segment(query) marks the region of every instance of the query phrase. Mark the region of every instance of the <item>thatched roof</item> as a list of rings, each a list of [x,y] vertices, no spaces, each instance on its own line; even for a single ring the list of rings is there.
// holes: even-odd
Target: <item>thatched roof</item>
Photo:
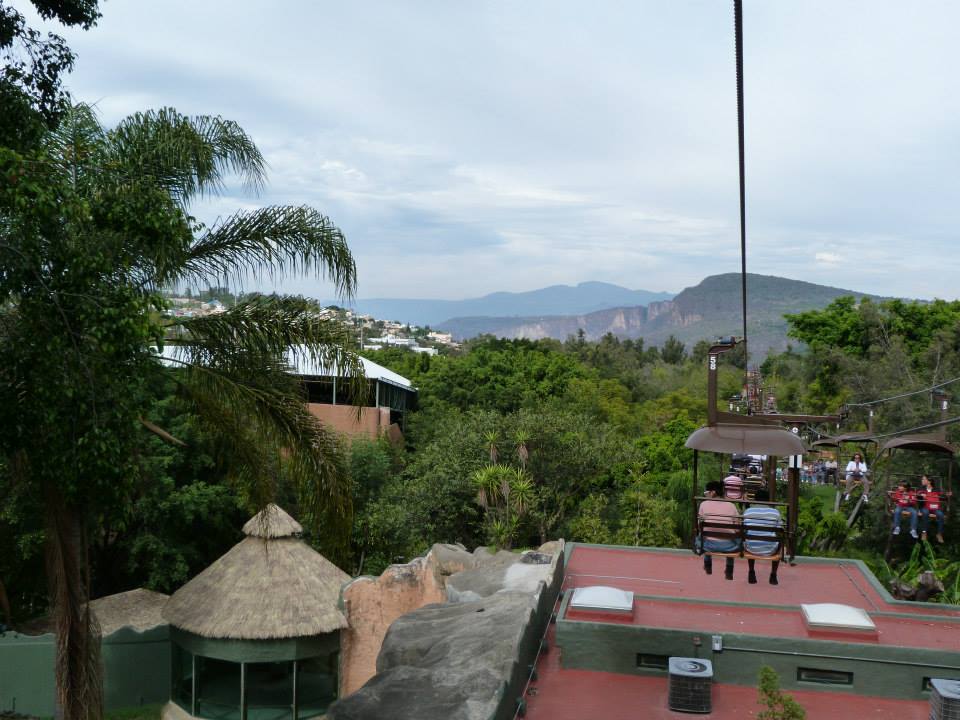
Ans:
[[[169,598],[166,594],[140,588],[103,597],[92,601],[91,607],[99,622],[102,635],[106,636],[123,627],[129,627],[140,632],[166,624],[161,612]]]
[[[248,536],[267,538],[291,537],[300,535],[303,530],[301,525],[276,504],[271,503],[256,515],[246,522],[243,528],[244,534]]]
[[[129,627],[139,632],[143,632],[166,623],[162,615],[163,609],[170,596],[141,588],[106,596],[91,601],[90,606],[100,626],[101,635],[105,637],[124,627]],[[55,633],[56,627],[52,617],[47,615],[16,626],[18,631],[30,635],[36,634]]]
[[[294,519],[275,505],[270,505],[244,525],[247,537],[175,593],[164,608],[163,616],[171,625],[205,637],[229,639],[275,639],[311,636],[331,632],[347,626],[347,621],[338,608],[340,588],[350,577],[297,537],[303,529]]]

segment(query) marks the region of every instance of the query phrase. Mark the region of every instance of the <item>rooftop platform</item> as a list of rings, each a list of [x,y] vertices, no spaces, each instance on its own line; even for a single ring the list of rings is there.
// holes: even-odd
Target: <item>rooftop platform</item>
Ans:
[[[803,603],[839,603],[863,607],[870,612],[887,612],[943,616],[960,619],[960,606],[895,601],[880,587],[873,575],[858,561],[820,558],[798,558],[794,567],[782,562],[778,576],[780,585],[772,586],[767,583],[770,564],[759,560],[756,564],[759,584],[747,584],[747,562],[742,559],[736,559],[734,581],[725,581],[723,576],[724,558],[716,558],[714,574],[708,576],[703,572],[701,559],[692,552],[573,544],[564,577],[564,589],[592,585],[611,585],[633,591],[637,596],[778,606],[798,606]]]
[[[933,677],[960,678],[960,606],[894,601],[862,563],[848,560],[798,558],[796,566],[781,563],[778,586],[768,585],[769,563],[757,561],[758,585],[747,584],[747,561],[737,558],[733,581],[723,578],[724,558],[715,558],[713,575],[703,572],[702,559],[689,552],[572,544],[569,549],[557,622],[549,631],[549,650],[538,659],[538,680],[530,685],[527,718],[559,720],[595,716],[609,719],[690,717],[667,709],[668,683],[664,660],[672,656],[709,658],[714,667],[713,710],[706,718],[753,718],[758,712],[756,683],[760,666],[769,665],[779,673],[783,687],[793,693],[812,718],[844,717],[917,719],[929,717],[927,681]],[[800,605],[831,602],[864,610],[877,628],[873,632],[823,630],[807,627]],[[633,612],[622,613],[575,610],[570,605],[572,590],[597,584],[634,592]]]
[[[794,637],[955,651],[960,647],[960,607],[892,600],[860,562],[800,558],[794,567],[782,562],[778,575],[779,585],[768,584],[769,563],[757,561],[758,584],[747,584],[747,562],[737,559],[733,581],[724,580],[724,558],[717,558],[713,575],[704,573],[701,559],[692,553],[683,553],[575,545],[565,572],[563,590],[593,585],[607,585],[635,592],[634,614],[624,616],[569,610],[563,616],[570,621],[589,621],[663,628],[698,629],[713,633],[743,633],[772,637]],[[877,625],[877,634],[814,631],[807,628],[798,606],[812,603],[837,603],[865,609]]]
[[[527,720],[582,720],[586,718],[601,718],[605,720],[655,720],[703,717],[712,720],[738,720],[755,717],[762,709],[757,702],[758,693],[755,687],[715,683],[712,696],[713,712],[701,716],[669,710],[667,701],[668,685],[666,677],[634,676],[615,673],[569,669],[561,667],[561,651],[554,649],[541,656],[537,666],[539,680],[531,685],[533,692],[527,694]],[[808,720],[843,718],[862,720],[929,720],[928,701],[922,701],[852,695],[848,693],[790,689],[791,694],[806,710]],[[552,648],[556,633],[552,628],[547,638]]]

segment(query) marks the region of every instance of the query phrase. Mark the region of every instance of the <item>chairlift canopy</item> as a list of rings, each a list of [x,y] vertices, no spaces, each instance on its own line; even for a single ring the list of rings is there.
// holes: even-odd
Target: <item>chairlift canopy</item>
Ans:
[[[868,442],[877,442],[873,435],[868,432],[857,432],[853,433],[843,434],[831,437],[826,437],[811,443],[811,447],[817,448],[822,447],[838,447],[845,443]]]
[[[933,452],[953,455],[957,452],[957,448],[943,439],[940,435],[930,434],[918,434],[916,435],[907,435],[891,438],[883,446],[880,452],[897,449]]]
[[[719,424],[700,428],[691,434],[684,445],[693,450],[723,453],[739,453],[758,454],[778,456],[802,455],[805,449],[801,439],[795,434],[780,427],[760,425]]]

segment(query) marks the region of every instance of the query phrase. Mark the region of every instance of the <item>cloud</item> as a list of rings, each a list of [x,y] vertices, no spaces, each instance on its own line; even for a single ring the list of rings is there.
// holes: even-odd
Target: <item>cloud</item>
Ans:
[[[828,252],[817,252],[814,257],[816,262],[823,265],[834,266],[843,262],[842,256],[836,253]]]
[[[249,0],[233,0],[230,13],[196,0],[110,0],[97,27],[85,32],[61,29],[79,56],[70,84],[78,99],[98,102],[107,123],[143,107],[171,105],[185,112],[221,114],[237,121],[257,140],[269,162],[270,184],[261,197],[219,197],[194,209],[205,222],[255,204],[303,203],[318,207],[343,229],[358,260],[361,296],[456,297],[597,279],[635,287],[678,290],[714,273],[739,270],[736,120],[729,9],[721,3],[612,2],[595,11],[571,0],[531,0],[527,2],[395,4],[387,0],[264,7]],[[949,69],[960,64],[952,29],[960,23],[960,6],[946,0],[930,0],[921,12],[906,12],[895,0],[811,0],[798,4],[754,3],[745,9],[745,53],[748,270],[882,294],[955,297],[960,257],[952,248],[960,217],[954,159],[960,155],[960,101]],[[324,285],[304,278],[283,285],[296,291],[325,295]]]

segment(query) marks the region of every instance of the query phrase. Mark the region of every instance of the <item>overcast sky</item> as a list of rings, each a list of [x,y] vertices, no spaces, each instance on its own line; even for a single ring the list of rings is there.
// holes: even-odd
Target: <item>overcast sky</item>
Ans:
[[[394,0],[387,1],[107,0],[98,27],[65,33],[79,58],[68,84],[77,99],[96,102],[107,124],[137,110],[170,105],[185,113],[219,114],[239,122],[258,142],[270,164],[270,186],[259,198],[233,193],[195,210],[207,222],[240,208],[275,203],[307,203],[321,210],[343,229],[359,264],[359,297],[465,297],[595,279],[648,290],[678,291],[710,274],[739,270],[736,120],[732,3],[724,0],[631,0],[623,2]],[[954,248],[960,221],[960,94],[958,90],[960,4],[949,0],[911,3],[889,0],[744,0],[748,270],[887,295],[957,298],[960,256]],[[290,279],[282,289],[327,298],[330,290],[317,280]]]

